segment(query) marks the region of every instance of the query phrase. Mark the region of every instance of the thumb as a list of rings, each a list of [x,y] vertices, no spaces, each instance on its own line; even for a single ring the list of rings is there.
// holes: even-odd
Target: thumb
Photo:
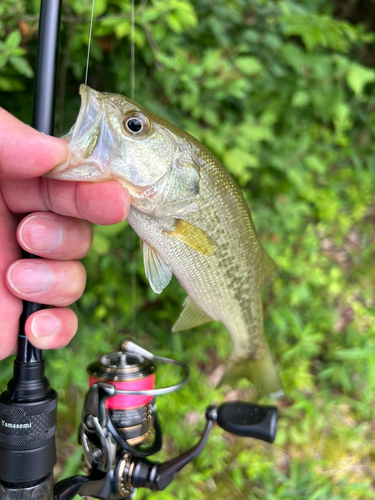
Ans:
[[[39,177],[67,159],[68,155],[67,143],[63,140],[46,135],[39,132],[20,121],[2,108],[0,108],[0,177],[24,179],[28,178]]]

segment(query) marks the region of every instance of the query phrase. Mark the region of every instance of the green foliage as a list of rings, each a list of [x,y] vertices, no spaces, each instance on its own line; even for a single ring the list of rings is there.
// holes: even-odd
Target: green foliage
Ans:
[[[20,80],[12,75],[15,73],[30,78],[34,75],[33,70],[25,57],[23,57],[26,51],[20,46],[21,40],[21,33],[18,31],[11,31],[4,41],[0,41],[0,69],[2,73],[0,77],[0,90],[5,91],[9,91],[22,90],[24,87]]]
[[[136,100],[191,133],[212,150],[238,182],[252,210],[259,237],[278,267],[278,272],[268,278],[264,292],[265,330],[289,399],[280,406],[281,419],[276,444],[271,446],[231,437],[215,429],[203,455],[165,491],[162,498],[194,499],[374,499],[373,430],[375,375],[374,239],[375,138],[374,102],[373,36],[363,27],[333,16],[333,3],[320,0],[216,0],[212,2],[201,0],[151,0],[136,2],[135,25],[136,65]],[[60,457],[56,476],[76,473],[79,468],[79,452],[75,451],[75,440],[86,383],[83,367],[103,353],[112,351],[121,339],[130,335],[151,351],[188,361],[192,368],[191,383],[179,393],[159,399],[159,410],[166,435],[166,445],[158,459],[174,456],[190,446],[203,427],[203,411],[210,403],[236,398],[253,399],[250,384],[243,380],[235,393],[227,386],[218,391],[214,389],[214,370],[227,359],[231,342],[223,326],[212,323],[188,332],[170,333],[186,295],[175,279],[160,297],[153,293],[146,280],[138,247],[126,222],[117,226],[96,228],[93,248],[84,261],[88,272],[87,291],[75,307],[80,319],[80,332],[68,348],[47,354],[49,375],[60,394]],[[31,73],[35,58],[37,2],[6,0],[0,5],[0,89],[6,92],[7,108],[25,121],[30,120],[32,96]],[[96,0],[88,84],[99,90],[130,94],[130,2],[123,0]],[[79,106],[77,90],[84,77],[91,1],[64,1],[57,126],[64,133],[74,122]],[[139,491],[139,498],[160,499],[160,494]],[[10,363],[3,363],[3,383],[10,377]],[[28,93],[17,91],[24,85]]]

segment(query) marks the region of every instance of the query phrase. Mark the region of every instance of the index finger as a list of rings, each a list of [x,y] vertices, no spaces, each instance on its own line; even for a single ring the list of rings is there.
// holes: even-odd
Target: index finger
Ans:
[[[43,134],[30,127],[19,120],[2,108],[0,108],[0,177],[4,177],[22,179],[38,177],[46,173],[59,164],[65,161],[68,156],[67,142],[60,139]]]

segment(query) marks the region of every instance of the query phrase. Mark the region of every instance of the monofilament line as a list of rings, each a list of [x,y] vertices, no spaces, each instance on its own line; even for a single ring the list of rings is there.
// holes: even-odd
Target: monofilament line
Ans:
[[[95,0],[93,0],[92,3],[91,18],[90,22],[89,37],[88,45],[87,58],[86,64],[85,81],[85,85],[87,85],[88,71],[89,64],[89,60],[91,44],[92,33],[93,19],[94,12]]]
[[[137,321],[136,286],[136,235],[133,230],[133,262],[132,285],[133,311],[133,317],[132,334],[134,338],[136,337],[137,325]],[[134,31],[134,25],[135,9],[134,0],[131,0],[131,83],[131,99],[135,101],[135,54]]]
[[[134,0],[131,0],[131,99],[135,101],[135,53],[134,32],[134,19],[135,15]]]

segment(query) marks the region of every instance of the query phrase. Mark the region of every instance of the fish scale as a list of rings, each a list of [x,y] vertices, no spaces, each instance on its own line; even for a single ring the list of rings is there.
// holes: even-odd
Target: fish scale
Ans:
[[[66,180],[91,180],[97,182],[113,179],[122,183],[130,192],[131,206],[128,218],[129,223],[142,240],[146,274],[154,291],[160,293],[174,274],[188,294],[188,300],[173,330],[180,330],[190,328],[211,320],[221,321],[228,330],[234,345],[222,382],[230,383],[244,376],[250,379],[262,395],[282,395],[281,383],[272,361],[268,346],[264,338],[261,296],[265,275],[275,269],[274,265],[259,242],[249,209],[238,186],[211,152],[190,135],[123,96],[98,92],[81,85],[82,104],[76,124],[68,135],[70,156],[67,162],[48,173],[49,177]]]

